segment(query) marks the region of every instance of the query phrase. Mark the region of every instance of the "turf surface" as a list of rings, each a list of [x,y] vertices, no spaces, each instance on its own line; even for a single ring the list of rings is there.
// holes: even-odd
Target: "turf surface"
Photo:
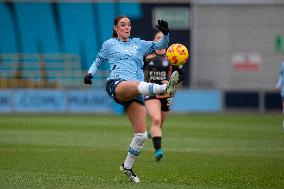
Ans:
[[[211,188],[284,188],[284,131],[282,127],[282,114],[234,114],[177,115],[171,114],[165,124],[163,143],[165,154],[164,159],[158,163],[154,161],[152,142],[148,140],[142,152],[136,161],[134,169],[141,179],[141,184],[129,183],[125,176],[119,171],[119,167],[126,155],[132,134],[129,122],[125,116],[86,114],[60,114],[56,115],[30,114],[4,114],[0,115],[0,188],[69,188],[157,188],[194,188],[198,189]]]

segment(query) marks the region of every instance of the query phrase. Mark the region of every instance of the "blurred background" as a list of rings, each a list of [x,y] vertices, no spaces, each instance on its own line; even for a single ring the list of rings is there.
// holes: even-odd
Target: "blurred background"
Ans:
[[[118,15],[127,15],[132,21],[132,37],[137,37],[151,41],[156,30],[155,25],[158,19],[168,20],[171,31],[170,36],[170,43],[182,43],[190,50],[190,59],[184,66],[186,77],[174,100],[173,112],[216,112],[239,111],[268,112],[281,112],[281,96],[274,89],[279,76],[281,62],[284,58],[284,2],[280,0],[199,0],[170,1],[162,0],[125,1],[51,0],[0,0],[0,112],[101,112],[122,113],[122,108],[112,102],[105,91],[105,80],[108,75],[109,64],[101,65],[91,87],[83,85],[83,77],[94,60],[103,42],[111,37],[114,17]]]

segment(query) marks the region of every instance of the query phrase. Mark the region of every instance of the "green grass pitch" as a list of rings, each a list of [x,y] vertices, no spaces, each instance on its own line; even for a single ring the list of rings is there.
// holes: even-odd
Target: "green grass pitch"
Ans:
[[[164,126],[164,133],[163,144],[165,155],[161,162],[155,162],[151,140],[147,141],[142,152],[135,162],[134,169],[142,182],[138,184],[130,183],[118,168],[125,158],[132,135],[132,131],[128,119],[124,116],[87,114],[14,114],[0,114],[0,188],[6,189],[13,188],[29,188],[33,189],[46,188],[79,189],[84,188],[115,188],[119,189],[126,188],[154,188],[173,189],[192,188],[196,189],[213,188],[280,188],[284,189],[284,131],[282,127],[282,114],[239,114],[231,113],[229,114],[208,114],[180,115],[170,114]]]

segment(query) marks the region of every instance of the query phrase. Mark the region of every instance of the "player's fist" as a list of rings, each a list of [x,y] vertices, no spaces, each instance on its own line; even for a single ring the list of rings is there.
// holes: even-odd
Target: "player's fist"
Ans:
[[[85,75],[84,78],[84,83],[87,84],[92,84],[92,80],[91,80],[93,77],[91,73],[89,73]]]
[[[167,35],[169,33],[168,22],[163,20],[158,20],[158,24],[155,26],[165,35]]]

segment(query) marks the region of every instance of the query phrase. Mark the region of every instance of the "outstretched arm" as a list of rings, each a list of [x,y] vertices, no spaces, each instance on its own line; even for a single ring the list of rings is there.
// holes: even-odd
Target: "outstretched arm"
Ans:
[[[276,90],[280,90],[282,77],[280,76],[282,75],[280,75],[276,85],[275,88]]]
[[[107,60],[103,58],[98,54],[95,60],[92,64],[88,71],[88,73],[93,74],[91,75],[95,75],[95,74],[97,71],[98,66],[104,61]]]
[[[149,54],[155,51],[155,50],[162,49],[166,49],[168,45],[169,39],[169,33],[168,35],[164,35],[162,39],[159,41],[147,41],[141,40],[143,49],[144,50],[144,54]]]
[[[168,35],[169,31],[168,24],[168,22],[163,20],[158,20],[158,24],[156,26],[164,35]]]
[[[100,51],[97,56],[95,60],[92,64],[88,71],[88,72],[84,77],[84,83],[87,84],[92,84],[92,80],[91,80],[97,71],[98,66],[103,62],[107,60],[109,50],[106,43],[104,43],[101,50]]]
[[[162,39],[159,41],[147,41],[141,40],[143,51],[144,49],[144,54],[148,54],[156,50],[161,49],[166,49],[168,47],[169,39],[169,31],[168,24],[167,22],[163,20],[159,20],[157,25],[156,26],[164,35]]]
[[[158,50],[159,49],[163,49],[167,48],[169,40],[169,33],[168,22],[163,20],[158,20],[158,24],[156,26],[163,34],[164,35],[162,39],[162,40],[155,42],[154,43]]]
[[[159,41],[153,41],[153,48],[154,50],[161,49],[166,49],[168,46],[169,38],[169,34],[165,35],[164,35],[162,39]]]

